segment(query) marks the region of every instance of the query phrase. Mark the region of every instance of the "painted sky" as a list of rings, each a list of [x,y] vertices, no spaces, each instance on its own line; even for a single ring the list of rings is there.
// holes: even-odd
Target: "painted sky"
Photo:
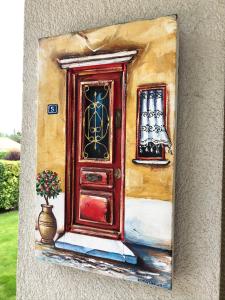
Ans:
[[[14,130],[21,131],[22,112],[22,74],[23,52],[23,45],[24,1],[22,0],[8,0],[1,3],[0,18],[0,27],[1,45],[0,49],[1,65],[0,82],[1,82],[0,105],[0,132],[8,133],[12,133]]]

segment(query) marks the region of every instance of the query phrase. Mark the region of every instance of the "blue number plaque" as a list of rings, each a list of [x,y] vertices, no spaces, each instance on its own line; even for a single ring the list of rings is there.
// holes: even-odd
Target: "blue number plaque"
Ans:
[[[47,113],[50,114],[58,114],[58,104],[49,104],[47,108]]]

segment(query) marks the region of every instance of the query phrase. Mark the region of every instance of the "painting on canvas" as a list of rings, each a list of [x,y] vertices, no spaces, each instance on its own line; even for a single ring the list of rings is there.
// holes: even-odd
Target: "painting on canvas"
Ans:
[[[175,15],[151,20],[144,20],[94,29],[53,37],[39,39],[39,67],[37,147],[36,210],[35,247],[36,257],[45,262],[52,262],[85,270],[171,289],[172,285],[173,221],[175,154],[176,84],[177,56],[177,21]]]

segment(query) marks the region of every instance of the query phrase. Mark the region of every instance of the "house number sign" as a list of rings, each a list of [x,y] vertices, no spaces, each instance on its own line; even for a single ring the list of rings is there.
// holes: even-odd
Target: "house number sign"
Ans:
[[[47,112],[49,115],[54,114],[58,114],[58,104],[49,104],[47,107]]]

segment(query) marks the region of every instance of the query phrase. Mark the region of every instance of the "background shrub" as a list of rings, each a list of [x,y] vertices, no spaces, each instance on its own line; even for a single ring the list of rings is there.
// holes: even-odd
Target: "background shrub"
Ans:
[[[0,160],[4,159],[7,154],[7,152],[3,151],[1,152],[0,153]]]
[[[20,166],[20,162],[18,161],[14,161],[0,160],[0,211],[14,209],[18,208],[19,190],[19,182]]]
[[[4,156],[5,161],[6,160],[16,161],[20,160],[20,152],[15,150],[13,150],[9,152]]]

